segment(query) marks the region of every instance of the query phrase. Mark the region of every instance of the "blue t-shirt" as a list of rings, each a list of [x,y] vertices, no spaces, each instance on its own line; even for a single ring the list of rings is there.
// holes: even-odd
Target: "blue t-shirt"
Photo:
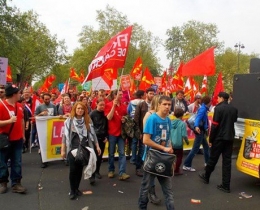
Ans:
[[[155,143],[160,144],[162,140],[163,141],[166,141],[166,146],[168,146],[170,142],[170,138],[171,122],[169,118],[167,116],[164,120],[155,113],[153,113],[153,114],[149,116],[144,127],[143,133],[146,134],[150,134],[151,136],[151,141],[152,139]],[[143,159],[145,158],[147,149],[145,149]]]

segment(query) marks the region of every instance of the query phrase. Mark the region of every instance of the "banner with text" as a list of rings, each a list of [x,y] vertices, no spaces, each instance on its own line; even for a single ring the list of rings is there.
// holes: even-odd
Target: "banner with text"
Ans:
[[[61,155],[61,150],[62,136],[64,132],[64,123],[65,119],[61,119],[58,117],[51,117],[45,116],[47,117],[36,117],[36,124],[38,135],[41,151],[42,161],[44,162],[48,162],[58,160],[62,160]]]

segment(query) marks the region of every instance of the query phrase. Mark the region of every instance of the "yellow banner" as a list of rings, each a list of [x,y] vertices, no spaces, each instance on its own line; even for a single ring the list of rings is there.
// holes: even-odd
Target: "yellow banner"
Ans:
[[[258,178],[260,178],[260,121],[246,119],[245,122],[245,131],[239,153],[236,165],[237,165],[237,169],[242,172]]]

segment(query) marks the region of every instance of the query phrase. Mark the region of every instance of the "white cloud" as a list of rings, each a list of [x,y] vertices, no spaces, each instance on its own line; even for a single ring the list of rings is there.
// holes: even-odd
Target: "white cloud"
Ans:
[[[12,3],[23,11],[32,9],[39,14],[40,21],[45,24],[52,34],[57,34],[59,39],[65,39],[67,45],[70,53],[78,46],[78,35],[84,25],[97,26],[96,17],[96,10],[104,10],[106,5],[110,5],[123,14],[126,15],[131,23],[136,22],[143,27],[162,39],[166,39],[166,30],[174,26],[180,26],[190,20],[195,20],[207,23],[215,23],[220,31],[218,39],[225,42],[225,47],[234,47],[235,43],[242,42],[246,47],[242,52],[249,53],[254,52],[259,54],[260,39],[259,16],[260,0],[252,0],[248,1],[244,0],[220,0],[216,1],[204,0],[113,0],[97,0],[93,1],[79,0],[75,0],[71,1],[67,0],[13,0]],[[162,49],[159,54],[161,60],[161,64],[167,69],[169,62],[166,58],[166,53]]]

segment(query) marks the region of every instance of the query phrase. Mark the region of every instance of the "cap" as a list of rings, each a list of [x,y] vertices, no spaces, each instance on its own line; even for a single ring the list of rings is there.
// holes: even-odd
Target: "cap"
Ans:
[[[222,97],[223,99],[228,100],[229,98],[229,94],[225,92],[219,92],[218,97]]]
[[[7,86],[6,84],[5,91],[5,95],[8,96],[13,96],[11,95],[15,94],[19,92],[19,89],[16,85],[12,84],[8,84]]]

